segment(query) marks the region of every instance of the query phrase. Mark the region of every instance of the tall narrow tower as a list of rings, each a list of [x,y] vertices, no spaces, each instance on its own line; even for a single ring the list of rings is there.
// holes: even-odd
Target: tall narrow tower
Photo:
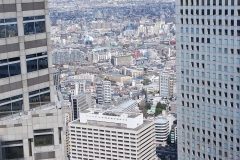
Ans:
[[[184,160],[201,159],[221,160],[228,159],[240,159],[240,111],[239,107],[240,101],[240,18],[240,0],[176,0],[176,6],[177,38],[177,88],[178,100],[177,104],[178,110],[178,159]]]

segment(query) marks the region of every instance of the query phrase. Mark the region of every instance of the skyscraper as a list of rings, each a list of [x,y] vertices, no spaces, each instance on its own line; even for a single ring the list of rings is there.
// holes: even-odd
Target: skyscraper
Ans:
[[[50,39],[50,24],[49,19],[48,4],[47,0],[33,0],[9,1],[5,0],[0,2],[0,159],[65,159],[66,155],[64,151],[65,145],[62,141],[65,133],[63,110],[57,109],[60,106],[54,93],[54,88],[52,65],[52,59]]]
[[[240,65],[240,0],[176,0],[176,7],[177,39],[177,64],[178,120],[178,159],[184,160],[203,159],[219,160],[232,159],[240,159],[240,154],[239,150],[240,146],[240,111],[239,107],[240,101],[240,93],[239,89],[240,83],[240,73],[239,69]]]

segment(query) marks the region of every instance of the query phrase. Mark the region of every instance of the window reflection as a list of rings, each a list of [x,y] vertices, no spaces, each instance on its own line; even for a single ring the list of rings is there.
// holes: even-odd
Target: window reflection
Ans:
[[[42,52],[44,53],[40,53],[29,55],[26,56],[27,62],[27,72],[30,72],[39,70],[48,68],[48,63],[47,52]]]
[[[17,24],[8,24],[10,25],[6,25],[6,37],[11,37],[18,36],[18,31]]]
[[[29,98],[30,109],[35,108],[36,108],[36,107],[41,105],[39,95]]]
[[[40,21],[35,23],[36,33],[41,33],[45,32],[45,21]]]
[[[46,32],[45,21],[45,16],[33,16],[31,17],[25,17],[23,18],[24,24],[23,23],[24,27],[24,34],[26,35],[33,34],[42,33]]]
[[[20,59],[19,57],[15,57],[15,58],[6,59],[0,60],[0,79],[21,74],[20,63]]]
[[[18,35],[17,19],[16,18],[12,18],[10,19],[0,19],[0,38],[2,38],[13,37],[18,36]]]
[[[2,65],[4,66],[0,66],[0,78],[4,78],[9,77],[8,65]]]
[[[17,113],[22,111],[23,109],[23,100],[18,100],[20,101],[12,102],[11,102],[7,104],[0,105],[0,118],[4,117],[5,116]]]
[[[52,134],[48,134],[50,135],[34,135],[34,143],[36,147],[39,146],[43,146],[54,145],[54,139]]]
[[[40,92],[40,95],[31,96],[29,97],[30,109],[35,108],[39,106],[49,104],[50,102],[50,93],[45,93],[41,94]]]
[[[15,147],[6,147],[2,148],[2,159],[17,159],[24,158],[23,147],[24,146],[19,146]]]
[[[9,72],[10,76],[18,75],[21,74],[20,65],[20,61],[19,63],[9,64]]]
[[[0,25],[0,38],[5,38],[6,36],[6,29],[5,25]]]
[[[30,22],[28,23],[24,23],[24,33],[25,35],[34,34],[35,33],[34,28],[34,22]]]
[[[37,71],[38,69],[37,65],[38,67],[37,63],[37,59],[35,60],[31,60],[27,61],[27,72]]]

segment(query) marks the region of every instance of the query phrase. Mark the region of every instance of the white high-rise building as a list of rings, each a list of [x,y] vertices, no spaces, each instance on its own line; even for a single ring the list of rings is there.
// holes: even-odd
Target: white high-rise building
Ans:
[[[111,82],[109,81],[99,81],[101,82],[97,82],[97,86],[96,90],[97,96],[98,104],[109,103],[111,102]]]
[[[240,104],[240,15],[240,0],[176,0],[176,15],[177,31],[176,35],[177,43],[177,87],[178,127],[178,159],[185,160],[202,159],[221,160],[240,159]]]
[[[155,137],[154,122],[150,121],[143,120],[143,113],[128,113],[109,111],[102,111],[98,108],[86,109],[83,113],[80,113],[80,117],[81,118],[69,123],[70,134],[71,154],[71,160],[82,159],[117,159],[115,160],[127,159],[144,160],[148,159],[155,160],[156,158],[155,147]]]

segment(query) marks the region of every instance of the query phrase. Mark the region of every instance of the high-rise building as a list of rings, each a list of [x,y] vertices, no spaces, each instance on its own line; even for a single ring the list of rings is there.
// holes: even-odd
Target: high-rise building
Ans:
[[[57,103],[57,98],[54,93],[55,88],[53,79],[52,60],[50,37],[50,26],[47,0],[24,0],[20,1],[0,1],[0,159],[65,159],[65,144],[63,140],[65,133],[64,117],[63,110],[56,109],[62,107]]]
[[[98,104],[109,103],[111,102],[111,82],[109,81],[99,81],[98,83],[97,81],[97,86],[96,90],[97,96]]]
[[[104,159],[127,159],[144,160],[149,159],[153,160],[156,159],[155,146],[154,122],[150,121],[143,120],[143,113],[128,113],[109,111],[102,111],[98,108],[86,109],[83,113],[80,113],[80,119],[78,119],[69,123],[70,134],[71,154],[71,159]]]
[[[240,0],[178,0],[176,3],[176,20],[177,32],[176,36],[177,42],[177,98],[178,116],[178,158],[182,160],[203,159],[219,160],[230,159],[240,159],[240,154],[239,150],[240,146],[240,111],[239,107],[240,101],[240,46],[240,19],[239,15],[240,5]]]

